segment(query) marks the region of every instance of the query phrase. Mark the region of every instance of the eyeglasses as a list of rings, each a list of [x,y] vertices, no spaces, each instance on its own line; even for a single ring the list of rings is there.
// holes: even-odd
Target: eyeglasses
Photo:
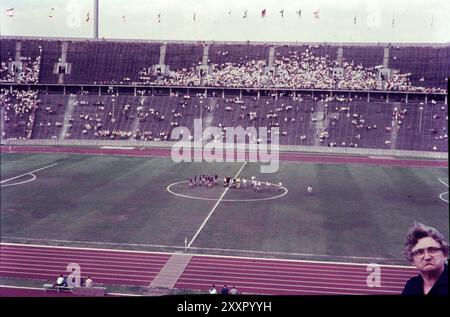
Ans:
[[[428,254],[433,255],[437,254],[438,252],[442,250],[442,248],[436,247],[427,247],[429,248],[418,249],[411,253],[415,257],[419,257],[424,255],[425,251],[426,250]]]

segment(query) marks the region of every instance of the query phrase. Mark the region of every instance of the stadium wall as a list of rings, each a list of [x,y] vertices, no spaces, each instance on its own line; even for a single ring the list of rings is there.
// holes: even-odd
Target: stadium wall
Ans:
[[[17,40],[40,40],[51,41],[98,42],[111,42],[134,43],[148,43],[171,44],[222,44],[220,45],[232,44],[247,45],[245,44],[268,45],[274,45],[278,46],[283,45],[309,45],[314,46],[318,45],[337,46],[358,46],[381,47],[432,47],[437,48],[450,46],[450,42],[444,43],[388,43],[382,42],[376,43],[354,42],[270,42],[248,41],[194,41],[172,40],[155,40],[133,39],[124,39],[102,38],[98,39],[86,38],[51,37],[16,36],[2,36],[2,39]]]
[[[364,148],[349,148],[341,147],[337,148],[331,147],[309,146],[279,145],[279,152],[310,152],[330,154],[344,154],[359,155],[382,156],[410,157],[419,158],[443,159],[448,160],[448,153],[444,152],[413,151],[397,150],[372,149]],[[162,142],[156,141],[117,140],[113,141],[105,140],[1,140],[1,145],[12,146],[80,146],[98,147],[102,146],[119,147],[137,147],[170,148],[178,142],[166,141]],[[235,147],[239,150],[244,150],[249,146],[245,144],[239,144]]]

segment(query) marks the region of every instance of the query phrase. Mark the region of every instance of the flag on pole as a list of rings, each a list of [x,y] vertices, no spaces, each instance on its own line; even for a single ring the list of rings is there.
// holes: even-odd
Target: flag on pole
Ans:
[[[267,17],[266,16],[266,9],[264,9],[263,11],[262,9],[261,16],[263,18]]]
[[[319,13],[320,15],[320,10],[313,12],[315,18],[318,19],[320,18]]]
[[[245,10],[243,17],[245,20],[247,17],[247,10]]]
[[[297,10],[297,16],[298,14],[299,18],[301,18],[301,14],[302,12],[301,11],[303,10],[299,10],[298,12]]]
[[[85,22],[89,22],[90,18],[90,16],[89,11],[86,16]]]
[[[284,10],[283,8],[280,12],[282,19],[284,16]]]
[[[7,9],[5,13],[6,13],[6,16],[10,17],[14,17],[14,8],[9,8],[11,9]]]
[[[161,14],[160,12],[157,16],[157,22],[160,23],[161,23]]]

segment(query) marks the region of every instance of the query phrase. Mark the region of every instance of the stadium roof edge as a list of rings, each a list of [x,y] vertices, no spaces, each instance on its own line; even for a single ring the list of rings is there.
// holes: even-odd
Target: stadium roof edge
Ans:
[[[91,42],[112,42],[135,43],[155,43],[178,44],[218,44],[222,45],[227,44],[238,44],[243,45],[247,44],[258,45],[284,46],[307,45],[315,46],[319,45],[336,46],[360,46],[383,47],[389,46],[394,47],[450,47],[450,42],[444,43],[389,43],[385,42],[375,43],[353,42],[354,43],[346,42],[275,42],[241,41],[193,41],[171,40],[155,40],[133,39],[123,39],[101,38],[97,39],[89,38],[52,37],[28,36],[8,36],[2,35],[0,39],[27,40],[67,41],[74,41],[78,42],[82,41]]]

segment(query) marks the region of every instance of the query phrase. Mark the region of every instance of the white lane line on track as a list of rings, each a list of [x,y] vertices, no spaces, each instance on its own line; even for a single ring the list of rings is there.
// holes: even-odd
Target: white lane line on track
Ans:
[[[26,175],[32,174],[39,171],[49,168],[58,164],[59,163],[55,163],[50,165],[31,171],[17,176],[4,180],[0,181],[0,184],[2,184],[9,181],[19,178]]]
[[[225,195],[230,188],[231,187],[227,187],[216,203],[211,210],[208,215],[203,222],[195,234],[191,241],[187,244],[187,248],[191,248],[190,247],[195,240],[198,235],[215,210],[219,204],[222,200]],[[247,161],[246,160],[234,177],[235,178],[237,178],[240,173],[247,163]]]

